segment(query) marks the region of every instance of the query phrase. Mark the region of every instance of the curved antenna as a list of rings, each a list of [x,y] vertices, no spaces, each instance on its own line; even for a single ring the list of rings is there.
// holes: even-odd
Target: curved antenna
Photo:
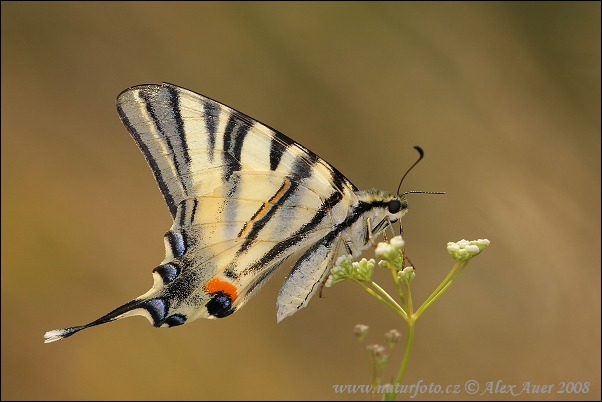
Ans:
[[[402,193],[404,194],[399,194],[400,189],[404,179],[407,175],[421,160],[424,156],[424,151],[420,146],[416,145],[413,147],[419,152],[419,157],[414,163],[406,172],[403,176],[398,187],[397,194],[399,197],[403,197],[404,195],[412,193],[431,194],[445,194],[444,192],[424,191],[409,191]],[[401,219],[398,220],[400,228],[400,234],[403,234],[403,228]]]
[[[407,175],[421,160],[424,156],[424,152],[422,148],[420,146],[416,145],[414,147],[419,153],[419,158],[414,163],[406,172],[403,176],[398,187],[397,193],[399,196],[399,192],[404,179]],[[406,194],[408,193],[403,193]]]

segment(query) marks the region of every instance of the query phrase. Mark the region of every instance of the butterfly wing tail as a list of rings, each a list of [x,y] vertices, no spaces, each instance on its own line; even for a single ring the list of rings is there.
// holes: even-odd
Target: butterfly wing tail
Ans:
[[[83,329],[87,326],[77,326],[61,329],[49,331],[44,334],[44,343],[49,343],[57,341],[66,338]]]
[[[44,343],[49,343],[61,340],[70,336],[84,329],[132,316],[139,315],[145,316],[153,325],[160,326],[160,321],[157,316],[161,314],[161,310],[165,310],[155,300],[139,299],[135,299],[117,308],[105,315],[85,325],[79,326],[75,326],[62,329],[52,330],[45,333],[44,338]]]

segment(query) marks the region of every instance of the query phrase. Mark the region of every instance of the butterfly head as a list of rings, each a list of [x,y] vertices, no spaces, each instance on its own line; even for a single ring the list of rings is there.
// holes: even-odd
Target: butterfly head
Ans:
[[[374,237],[378,235],[388,228],[391,228],[391,224],[400,221],[408,210],[408,202],[405,196],[401,196],[384,191],[375,189],[363,191],[357,193],[361,205],[356,210],[356,215],[360,210],[363,215],[363,221],[370,221],[369,226],[365,228],[371,232],[364,240],[367,245],[370,237]]]
[[[408,202],[405,196],[396,196],[388,201],[387,205],[387,209],[389,218],[389,222],[393,223],[398,221],[407,211],[408,207]]]

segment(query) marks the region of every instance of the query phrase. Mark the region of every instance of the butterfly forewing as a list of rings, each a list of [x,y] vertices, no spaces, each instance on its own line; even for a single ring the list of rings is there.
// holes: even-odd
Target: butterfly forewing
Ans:
[[[179,204],[185,198],[203,195],[228,182],[234,172],[277,172],[287,176],[311,181],[311,188],[319,194],[326,197],[336,190],[352,195],[356,188],[333,168],[314,154],[297,144],[289,138],[241,113],[199,94],[168,84],[158,85],[144,85],[127,89],[117,98],[117,106],[121,119],[143,153],[153,172],[173,217]],[[242,187],[234,185],[237,190]]]

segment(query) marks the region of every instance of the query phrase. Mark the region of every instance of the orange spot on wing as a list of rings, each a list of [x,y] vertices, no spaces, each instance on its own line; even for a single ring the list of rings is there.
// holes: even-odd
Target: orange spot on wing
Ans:
[[[211,294],[217,293],[218,292],[222,292],[230,296],[231,300],[234,301],[237,297],[237,287],[229,282],[218,278],[214,277],[204,286],[204,290]]]

